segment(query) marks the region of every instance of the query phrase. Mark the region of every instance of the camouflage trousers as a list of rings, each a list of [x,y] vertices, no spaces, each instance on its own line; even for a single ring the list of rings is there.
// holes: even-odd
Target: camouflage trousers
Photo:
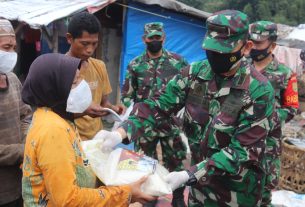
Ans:
[[[269,158],[267,155],[267,160],[269,168],[266,177],[265,186],[263,192],[262,206],[266,207],[269,206],[271,207],[272,194],[271,191],[275,189],[278,185],[280,172],[280,166],[281,162],[279,157],[275,158],[270,156]]]
[[[266,165],[267,163],[266,171],[266,177],[265,186],[263,191],[263,195],[262,206],[271,206],[272,195],[271,191],[275,189],[278,185],[280,173],[280,168],[281,160],[280,162],[281,147],[281,143],[282,131],[280,126],[277,127],[271,131],[266,139]]]
[[[237,175],[231,176],[223,175],[211,177],[208,182],[201,183],[201,181],[194,186],[191,187],[189,196],[188,205],[190,207],[201,207],[205,206],[210,207],[220,207],[243,206],[243,207],[250,206],[248,207],[260,206],[262,199],[262,195],[263,189],[265,185],[266,177],[265,173],[261,170],[244,169],[242,172]],[[197,164],[203,160],[200,145],[197,139],[188,139],[192,155],[191,165]]]
[[[249,207],[260,206],[262,198],[262,193],[264,185],[265,177],[265,173],[257,173],[253,170],[248,169],[243,171],[238,175],[232,176],[228,176],[224,175],[211,177],[207,184],[201,185],[200,182],[191,188],[189,197],[188,206],[191,207],[231,207],[236,206]]]
[[[135,151],[143,151],[146,155],[157,159],[157,152],[156,148],[159,141],[161,146],[162,152],[162,158],[164,165],[170,172],[175,171],[179,171],[184,170],[183,160],[186,159],[186,146],[182,140],[179,129],[175,129],[168,132],[157,132],[153,134],[157,136],[146,137],[142,137],[136,140],[135,145]],[[164,136],[165,133],[168,136]]]

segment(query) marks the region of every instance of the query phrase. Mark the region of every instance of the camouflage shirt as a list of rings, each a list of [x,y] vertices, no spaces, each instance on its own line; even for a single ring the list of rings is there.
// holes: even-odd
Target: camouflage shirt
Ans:
[[[196,62],[182,70],[181,73],[171,80],[161,94],[136,105],[133,111],[134,115],[130,117],[128,121],[124,122],[122,126],[127,132],[128,137],[135,139],[140,136],[151,133],[151,129],[158,125],[159,121],[166,119],[170,115],[178,111],[184,106],[186,107],[186,120],[198,131],[193,131],[193,138],[201,142],[201,151],[196,153],[201,153],[204,158],[203,162],[190,168],[194,172],[198,180],[210,170],[209,175],[219,172],[235,175],[242,171],[246,166],[255,166],[261,169],[265,167],[260,163],[263,157],[265,146],[265,139],[269,129],[269,118],[273,112],[274,94],[272,87],[265,77],[258,73],[244,58],[239,69],[233,78],[228,78],[217,81],[216,76],[212,71],[207,61]]]
[[[280,64],[277,59],[273,56],[273,61],[267,66],[263,69],[262,74],[269,80],[272,85],[274,89],[275,95],[275,106],[278,116],[279,117],[281,122],[287,122],[290,120],[296,115],[297,111],[297,107],[288,104],[284,105],[285,102],[289,102],[285,96],[284,97],[286,88],[287,89],[289,81],[296,78],[295,74],[293,74],[292,70],[283,64]],[[295,80],[295,88],[296,92],[293,97],[289,97],[292,101],[293,102],[297,102],[297,84]]]
[[[141,102],[150,97],[151,97],[163,87],[167,84],[170,79],[177,74],[178,74],[181,69],[182,68],[188,65],[187,61],[179,55],[175,54],[163,49],[163,52],[161,57],[154,59],[149,58],[146,52],[132,60],[128,66],[128,70],[124,84],[122,90],[122,101],[127,108],[131,103],[131,101],[137,102]]]

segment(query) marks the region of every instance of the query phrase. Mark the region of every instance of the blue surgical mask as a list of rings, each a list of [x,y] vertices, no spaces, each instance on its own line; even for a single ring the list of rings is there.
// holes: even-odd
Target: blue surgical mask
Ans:
[[[14,68],[17,62],[17,53],[15,52],[8,52],[1,50],[0,51],[0,73],[7,74],[5,73],[11,72]]]

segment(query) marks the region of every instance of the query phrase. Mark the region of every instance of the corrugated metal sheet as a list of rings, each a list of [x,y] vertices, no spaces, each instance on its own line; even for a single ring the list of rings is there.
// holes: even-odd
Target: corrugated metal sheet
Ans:
[[[68,16],[74,13],[88,9],[90,12],[94,12],[116,1],[117,0],[0,0],[0,17],[5,18],[11,20],[15,20],[29,24],[33,28],[40,28],[43,26],[45,26],[54,21]],[[193,8],[175,0],[133,0],[141,3],[149,5],[158,5],[164,8],[173,10],[182,13],[188,14],[202,18],[207,18],[211,13],[206,12]]]
[[[158,5],[164,8],[169,9],[182,13],[189,14],[193,16],[197,16],[197,17],[205,19],[209,17],[211,14],[212,13],[205,12],[187,5],[176,0],[134,0],[132,1],[138,2],[149,5]]]
[[[82,11],[90,7],[97,7],[102,8],[107,5],[115,1],[116,0],[0,0],[0,17],[2,17],[11,20],[16,20],[27,23],[33,28],[40,28],[41,26],[45,26],[54,21],[70,15],[77,12]]]

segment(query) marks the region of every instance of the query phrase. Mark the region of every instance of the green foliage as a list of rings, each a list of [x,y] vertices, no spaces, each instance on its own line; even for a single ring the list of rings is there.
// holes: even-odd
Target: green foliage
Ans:
[[[253,10],[252,6],[249,2],[248,4],[246,4],[243,10],[243,12],[247,14],[250,19],[254,19],[256,14],[255,13]]]
[[[209,12],[213,13],[213,12],[225,9],[236,9],[245,12],[249,17],[251,22],[262,20],[267,20],[272,21],[278,23],[286,24],[294,26],[305,22],[305,0],[278,0],[274,1],[266,0],[177,0],[198,9]]]

